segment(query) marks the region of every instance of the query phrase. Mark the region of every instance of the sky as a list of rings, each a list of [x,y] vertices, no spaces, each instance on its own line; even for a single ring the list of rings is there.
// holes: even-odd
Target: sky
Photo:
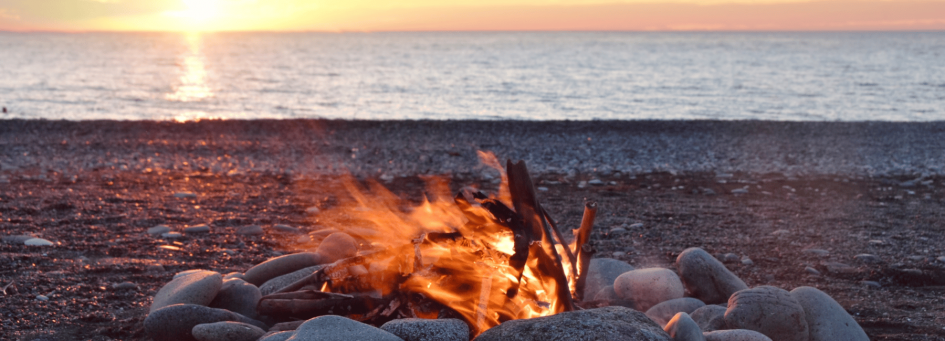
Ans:
[[[410,31],[509,31],[516,30],[539,31],[575,30],[656,31],[729,30],[753,31],[866,30],[945,30],[945,0],[593,0],[399,0],[145,0],[0,0],[0,30],[9,31],[316,31],[343,32]]]

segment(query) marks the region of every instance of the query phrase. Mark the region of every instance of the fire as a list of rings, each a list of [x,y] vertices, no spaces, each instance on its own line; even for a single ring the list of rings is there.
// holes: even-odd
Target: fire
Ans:
[[[570,295],[563,301],[560,295],[574,293],[576,273],[571,258],[556,256],[570,254],[574,246],[565,245],[549,236],[522,244],[527,230],[514,232],[509,226],[520,223],[495,213],[514,206],[506,174],[492,153],[479,152],[482,163],[500,171],[504,177],[497,193],[487,197],[474,190],[466,190],[456,197],[452,196],[446,178],[427,178],[427,197],[417,205],[412,205],[376,182],[368,182],[368,189],[363,189],[351,178],[343,182],[352,201],[320,213],[319,222],[365,241],[361,246],[361,255],[372,255],[387,251],[393,255],[374,256],[368,270],[371,279],[365,288],[362,282],[354,285],[342,280],[325,282],[321,291],[349,294],[357,290],[375,290],[381,297],[395,292],[418,294],[458,313],[477,334],[508,320],[545,316],[572,309]],[[552,275],[549,266],[552,253],[558,258],[554,264],[561,267],[566,277],[566,283]],[[436,314],[418,311],[416,316],[434,318]],[[508,211],[513,215],[526,213]]]

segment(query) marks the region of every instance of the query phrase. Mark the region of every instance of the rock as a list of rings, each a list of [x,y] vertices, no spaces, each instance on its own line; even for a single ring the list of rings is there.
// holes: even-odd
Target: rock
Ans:
[[[234,278],[243,279],[243,273],[241,272],[231,272],[223,276],[223,280],[226,281],[226,280]]]
[[[12,244],[20,244],[22,245],[25,241],[36,238],[35,236],[31,235],[8,235],[10,236],[5,236],[2,238],[4,242]]]
[[[315,252],[323,255],[325,263],[332,263],[338,260],[356,256],[358,249],[357,241],[349,235],[343,232],[336,232],[328,236],[321,242]]]
[[[383,324],[380,328],[407,341],[469,341],[469,328],[463,320],[455,319],[434,319],[407,318],[393,320]]]
[[[663,327],[680,312],[687,313],[686,318],[691,318],[688,314],[705,305],[706,304],[697,299],[689,297],[684,297],[665,301],[655,305],[646,311],[645,315]]]
[[[706,305],[697,309],[690,314],[690,316],[699,326],[703,332],[725,329],[725,325],[724,316],[727,309],[728,308],[717,305]]]
[[[288,331],[270,332],[264,335],[258,341],[285,341],[294,336],[294,330],[292,331]]]
[[[873,281],[867,281],[863,280],[865,281],[860,281],[860,284],[870,288],[881,288],[881,284],[879,282]]]
[[[822,274],[818,270],[812,267],[809,266],[804,268],[805,272],[811,275],[815,276],[819,276]]]
[[[867,335],[854,319],[849,315],[843,307],[827,294],[813,287],[802,286],[794,289],[790,293],[803,309],[806,314],[806,319],[809,329],[809,341],[847,340],[868,341]]]
[[[160,289],[155,296],[151,305],[149,311],[152,312],[164,307],[176,304],[185,304],[208,305],[213,299],[219,291],[222,286],[222,276],[218,273],[210,271],[202,271],[178,277],[169,282]]]
[[[119,283],[115,283],[111,285],[112,289],[117,291],[132,290],[137,289],[137,285],[135,283],[129,282],[123,282]]]
[[[939,256],[941,257],[937,257],[936,259],[938,262],[945,263],[945,256]]]
[[[882,240],[875,239],[873,240],[869,240],[868,243],[871,246],[883,246],[888,245]]]
[[[734,293],[729,300],[729,305],[724,317],[726,326],[735,329],[745,329],[757,331],[773,339],[781,341],[807,341],[809,330],[804,309],[793,297],[790,293],[782,289],[770,286],[761,286],[755,288],[743,290]]]
[[[731,190],[731,193],[736,194],[746,194],[749,192],[747,188],[739,188]]]
[[[636,223],[629,225],[628,228],[641,228],[645,225],[642,223]]]
[[[854,256],[854,259],[862,263],[880,263],[881,259],[877,256],[872,254],[858,254]]]
[[[24,241],[23,244],[29,246],[50,246],[54,245],[54,243],[48,240],[40,238],[32,238]]]
[[[617,277],[626,272],[634,270],[634,267],[625,262],[608,258],[593,258],[589,263],[587,276],[585,282],[584,293],[585,297],[588,295],[594,295],[606,286],[612,286]]]
[[[825,257],[829,256],[830,252],[828,250],[820,249],[805,249],[801,251],[803,252],[803,253],[820,257]]]
[[[191,192],[177,192],[172,195],[176,198],[196,198],[197,196],[195,193]]]
[[[274,230],[279,232],[288,233],[301,233],[302,231],[298,228],[282,224],[277,224],[273,226]]]
[[[665,326],[664,329],[674,341],[704,341],[705,339],[702,331],[698,325],[692,320],[688,314],[684,312],[680,312],[671,318]]]
[[[257,318],[256,308],[259,301],[262,296],[258,287],[246,282],[241,279],[229,279],[224,281],[220,290],[209,306],[215,308],[220,308],[235,312],[251,318]]]
[[[49,298],[47,296],[43,295],[37,295],[36,294],[35,299],[40,301],[44,301],[44,302],[49,300]]]
[[[598,179],[592,179],[588,181],[587,184],[595,186],[603,186],[604,184],[604,182],[602,180]]]
[[[682,281],[692,296],[708,304],[725,303],[734,292],[748,288],[746,284],[716,259],[700,248],[690,248],[685,250],[677,257],[676,264]]]
[[[195,340],[192,335],[192,330],[195,325],[225,321],[243,322],[264,329],[269,328],[265,324],[230,311],[191,304],[175,304],[150,312],[144,322],[145,333],[156,341],[180,341]]]
[[[259,287],[260,293],[264,296],[274,293],[291,284],[305,277],[310,275],[325,265],[317,265],[308,267],[286,274],[278,276],[267,281]]]
[[[201,269],[190,269],[192,270],[187,270],[180,272],[176,273],[172,278],[173,279],[177,279],[177,278],[205,272],[209,272],[211,270]]]
[[[162,233],[161,235],[163,238],[172,239],[177,239],[183,237],[183,234],[182,234],[178,232],[170,232],[166,233]]]
[[[163,225],[157,225],[153,227],[152,227],[147,230],[147,233],[151,235],[158,235],[170,232],[171,231],[170,227]]]
[[[307,267],[326,263],[326,257],[318,253],[306,252],[286,255],[270,259],[251,268],[244,273],[244,281],[258,286],[275,277]]]
[[[615,281],[614,286],[616,292],[620,298],[634,301],[636,310],[644,311],[661,302],[677,298],[683,297],[685,291],[679,277],[671,270],[660,268],[643,269],[633,270],[620,275]]]
[[[668,341],[672,339],[662,329],[642,313],[629,308],[621,307],[605,307],[578,311],[565,312],[550,316],[507,321],[480,334],[474,341],[528,341],[605,340],[650,341],[661,340]]]
[[[726,253],[721,255],[719,260],[724,263],[737,263],[740,261],[740,257],[737,255],[733,253]]]
[[[744,265],[749,266],[754,264],[754,263],[750,258],[746,256],[741,259],[741,263]]]
[[[310,340],[329,341],[351,341],[355,340],[374,341],[403,341],[402,339],[388,332],[372,326],[340,316],[332,315],[326,315],[310,319],[300,325],[296,330],[294,335],[286,340],[297,341],[306,341]]]
[[[587,181],[579,181],[577,187],[580,188],[586,188],[587,186]]]
[[[306,214],[315,215],[313,214],[318,214],[320,211],[318,207],[313,206],[306,209],[305,212]]]
[[[742,329],[736,329],[734,330],[721,330],[709,332],[705,332],[703,335],[706,341],[772,341],[772,339],[762,334],[755,331]]]
[[[856,268],[846,264],[837,262],[828,262],[823,264],[829,273],[836,274],[854,274],[858,271]]]
[[[257,236],[265,234],[265,232],[261,226],[257,225],[245,225],[247,226],[242,226],[236,229],[236,233],[242,235],[250,235]]]
[[[188,233],[206,233],[210,232],[210,228],[208,225],[204,224],[200,224],[200,225],[191,226],[184,228],[183,232]]]
[[[267,332],[262,329],[249,324],[238,322],[223,321],[213,323],[199,324],[193,327],[191,332],[194,338],[199,341],[255,341]]]
[[[623,299],[618,296],[615,291],[613,285],[610,285],[603,288],[594,295],[591,299],[595,301],[606,301],[611,306],[621,306],[629,308],[633,308],[635,306],[632,301]]]

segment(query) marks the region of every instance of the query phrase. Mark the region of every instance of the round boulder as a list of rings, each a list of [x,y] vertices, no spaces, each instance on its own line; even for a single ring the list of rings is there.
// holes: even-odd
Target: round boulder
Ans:
[[[727,309],[728,308],[717,305],[707,305],[697,309],[690,314],[690,317],[699,325],[701,330],[705,332],[726,329],[725,325],[724,316]]]
[[[174,279],[161,288],[155,296],[150,308],[149,312],[153,312],[161,308],[175,304],[186,304],[209,305],[222,287],[222,275],[216,272],[210,271],[198,271]]]
[[[765,335],[755,331],[742,329],[736,329],[734,330],[721,330],[709,332],[705,332],[703,335],[706,341],[772,341],[772,339]]]
[[[590,261],[587,271],[587,275],[585,280],[584,295],[585,299],[590,295],[594,295],[599,292],[602,288],[613,285],[617,277],[626,272],[634,270],[633,266],[625,262],[608,258],[595,258]]]
[[[747,285],[715,258],[700,248],[689,248],[680,253],[676,261],[676,265],[679,271],[680,278],[693,297],[697,298],[708,304],[725,303],[733,293],[740,290],[748,289]]]
[[[613,306],[586,310],[565,312],[554,315],[529,319],[510,320],[488,330],[476,337],[474,341],[569,341],[573,340],[650,341],[668,341],[673,340],[662,329],[642,313],[629,308]]]
[[[195,339],[199,341],[255,341],[265,334],[266,332],[258,327],[244,323],[226,321],[204,324],[198,324],[192,328],[192,334]]]
[[[239,313],[247,317],[256,318],[257,314],[256,307],[262,296],[260,290],[256,286],[239,279],[234,278],[224,281],[220,291],[209,305],[211,307],[224,309]]]
[[[144,327],[146,334],[156,341],[189,341],[196,340],[192,334],[193,327],[197,325],[225,321],[231,321],[247,323],[263,329],[268,328],[265,324],[230,311],[191,304],[176,304],[153,311],[145,318]]]
[[[358,248],[357,241],[349,235],[343,232],[337,232],[329,235],[321,242],[316,250],[316,253],[323,255],[325,264],[332,263],[338,260],[355,256],[357,254]]]
[[[869,341],[868,337],[864,331],[853,318],[848,314],[844,308],[831,297],[818,289],[811,287],[803,286],[794,289],[790,293],[803,309],[806,315],[806,319],[810,332],[809,341],[825,341],[832,340],[855,341]]]
[[[645,314],[654,321],[663,326],[673,318],[680,312],[687,313],[686,318],[691,318],[688,314],[705,305],[703,302],[697,299],[689,297],[683,297],[662,302],[648,309]]]
[[[364,323],[359,322],[348,318],[334,315],[326,315],[310,319],[300,325],[296,330],[294,335],[286,340],[295,341],[311,340],[328,341],[346,341],[359,340],[382,341],[403,341],[402,339],[388,332]]]
[[[633,301],[637,310],[644,311],[661,302],[683,297],[684,293],[684,288],[678,276],[672,270],[661,268],[650,268],[633,270],[620,275],[615,281],[614,288],[618,296],[623,299]]]
[[[307,267],[326,263],[327,258],[319,253],[307,252],[301,252],[282,256],[270,259],[251,268],[244,273],[243,279],[247,282],[257,286],[261,285],[272,278],[298,270]]]
[[[601,289],[597,293],[593,298],[594,301],[607,301],[609,306],[620,306],[627,307],[632,309],[635,305],[632,301],[623,299],[617,295],[613,285],[609,285]]]
[[[434,319],[406,318],[404,319],[396,319],[383,324],[380,328],[401,338],[406,341],[469,341],[469,328],[463,320],[453,319]]]
[[[775,340],[784,341],[807,341],[809,336],[809,330],[804,309],[786,290],[770,286],[762,286],[754,288],[738,291],[731,296],[724,318],[727,327],[735,329],[745,329],[757,331]]]
[[[681,312],[673,316],[665,326],[664,330],[672,337],[674,341],[705,341],[703,333],[699,327],[690,317],[687,313]]]

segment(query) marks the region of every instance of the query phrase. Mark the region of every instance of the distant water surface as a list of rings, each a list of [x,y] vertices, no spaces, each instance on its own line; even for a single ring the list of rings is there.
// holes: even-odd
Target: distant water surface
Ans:
[[[916,121],[945,120],[945,32],[909,33],[581,33],[220,33],[198,34],[160,33],[0,33],[0,104],[10,110],[0,118],[163,120],[188,120],[210,118],[478,119],[571,120],[610,119],[744,119],[804,121]]]

